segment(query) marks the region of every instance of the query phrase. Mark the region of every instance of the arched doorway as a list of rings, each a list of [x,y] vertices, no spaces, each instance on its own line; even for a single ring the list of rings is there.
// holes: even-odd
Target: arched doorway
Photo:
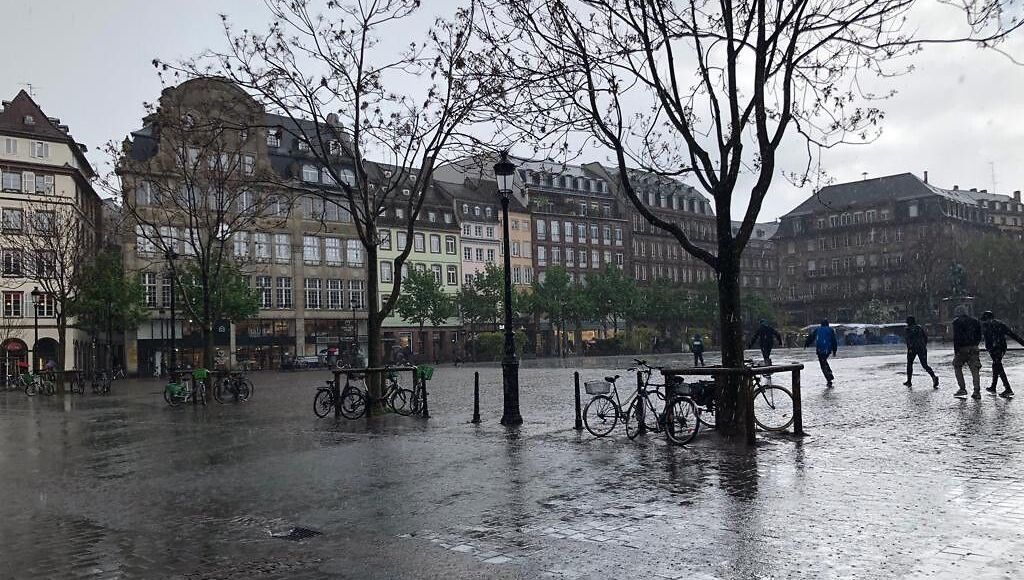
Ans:
[[[2,380],[5,386],[12,380],[23,372],[28,369],[28,348],[26,343],[20,339],[16,338],[8,338],[0,344],[0,351],[2,351],[2,357],[0,357],[0,380]]]
[[[35,353],[33,365],[37,372],[43,368],[47,361],[53,360],[55,364],[57,360],[58,342],[52,338],[47,337],[39,339],[35,348]]]

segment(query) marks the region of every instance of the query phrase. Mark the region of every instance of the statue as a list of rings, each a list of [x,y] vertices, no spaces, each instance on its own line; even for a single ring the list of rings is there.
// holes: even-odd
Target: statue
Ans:
[[[966,285],[966,272],[963,266],[958,263],[954,263],[950,268],[949,275],[952,292],[954,297],[963,297],[967,296]]]

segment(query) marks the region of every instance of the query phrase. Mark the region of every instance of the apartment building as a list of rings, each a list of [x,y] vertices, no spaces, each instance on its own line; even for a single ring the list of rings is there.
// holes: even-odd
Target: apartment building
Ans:
[[[774,301],[779,298],[778,260],[773,238],[779,227],[779,222],[756,223],[741,258],[741,274],[740,281],[742,289],[756,292],[768,299]],[[734,235],[738,232],[741,222],[733,221],[732,228]]]
[[[1013,192],[1012,196],[998,193],[990,193],[985,189],[972,188],[968,190],[960,190],[958,186],[954,185],[954,191],[962,191],[976,202],[987,214],[988,223],[1005,234],[1013,236],[1020,240],[1024,233],[1024,205],[1021,201],[1021,191],[1017,190]]]
[[[333,347],[343,354],[365,353],[366,285],[366,258],[340,190],[328,171],[319,166],[300,134],[314,134],[313,127],[298,127],[289,118],[268,114],[240,88],[217,78],[191,80],[163,91],[159,106],[127,140],[122,171],[127,229],[122,245],[126,268],[141,279],[152,318],[127,336],[129,369],[147,374],[159,371],[169,358],[171,288],[167,250],[175,250],[181,263],[194,259],[197,249],[221,247],[248,280],[259,302],[259,313],[253,318],[216,324],[228,331],[214,334],[217,347],[230,355],[231,364],[255,368],[276,368],[298,356],[320,356]],[[199,365],[202,349],[200,331],[180,310],[173,331],[177,339],[179,362]],[[189,144],[189,127],[217,126],[217,152]],[[195,190],[210,189],[210,200],[193,205],[173,204],[175,187],[195,197]],[[353,175],[350,161],[339,156],[333,169],[344,177]],[[320,127],[325,139],[345,139],[330,127]],[[182,187],[182,179],[193,183]]]
[[[78,264],[68,262],[69,256],[56,256],[54,250],[44,250],[38,240],[55,236],[69,236],[71,229],[83,228],[76,236],[86,247],[74,254],[73,259],[88,259],[102,237],[102,204],[90,182],[96,174],[84,155],[85,147],[74,140],[67,127],[57,118],[47,116],[27,92],[21,91],[10,101],[4,101],[0,110],[0,209],[3,270],[2,297],[3,301],[0,370],[4,381],[30,367],[39,369],[44,361],[57,360],[59,345],[55,314],[66,305],[57,304],[57,296],[46,291],[56,277],[71,279]],[[74,320],[69,318],[63,355],[65,368],[86,368],[97,354],[92,338],[83,330],[74,327]],[[52,248],[62,248],[69,240],[54,240]],[[29,235],[36,241],[30,243],[26,239]]]

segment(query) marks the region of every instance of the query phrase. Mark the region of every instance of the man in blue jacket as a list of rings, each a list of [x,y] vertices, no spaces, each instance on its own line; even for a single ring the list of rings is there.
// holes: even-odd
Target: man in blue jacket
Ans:
[[[805,342],[805,347],[809,346],[814,342],[820,366],[823,374],[827,382],[827,388],[832,388],[834,377],[828,361],[829,355],[836,355],[838,345],[835,330],[830,327],[828,320],[822,320],[820,326],[812,331],[808,336]]]

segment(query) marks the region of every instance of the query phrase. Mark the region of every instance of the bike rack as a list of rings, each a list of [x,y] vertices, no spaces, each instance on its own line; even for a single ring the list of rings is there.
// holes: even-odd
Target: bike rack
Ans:
[[[345,375],[346,386],[353,375],[365,375],[369,381],[369,376],[375,374],[382,375],[386,372],[410,372],[413,380],[413,390],[422,389],[423,395],[423,406],[421,412],[423,418],[430,418],[427,400],[426,380],[419,378],[416,366],[395,366],[391,367],[374,367],[334,369],[332,372],[334,376],[332,388],[335,406],[334,410],[336,419],[340,418],[341,396],[341,376]],[[372,406],[375,401],[369,397],[369,382],[367,382],[367,409],[366,416],[369,420],[372,416]]]
[[[800,371],[804,369],[804,365],[799,363],[784,364],[750,367],[698,367],[674,369],[662,369],[661,373],[666,379],[666,385],[672,376],[709,376],[718,381],[720,377],[726,377],[736,375],[741,377],[741,400],[744,406],[744,434],[748,444],[755,444],[755,427],[753,407],[753,376],[785,372],[792,372],[793,415],[794,413],[793,434],[797,436],[803,436],[807,434],[803,431],[800,377]]]

